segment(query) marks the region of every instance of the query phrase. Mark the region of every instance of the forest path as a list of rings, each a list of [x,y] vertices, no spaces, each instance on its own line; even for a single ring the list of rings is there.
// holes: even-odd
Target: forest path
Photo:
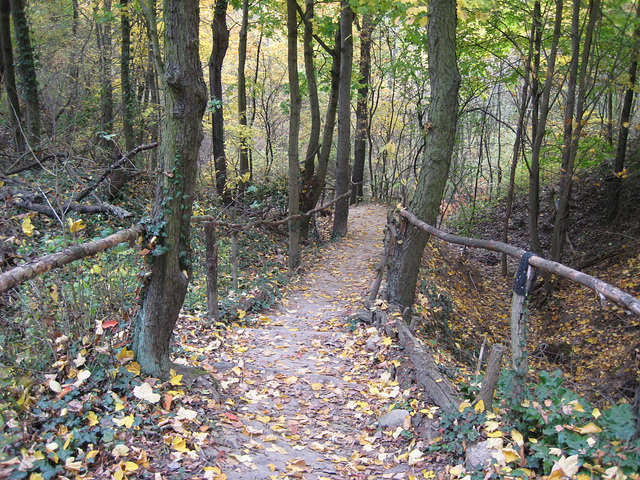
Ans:
[[[221,357],[228,362],[219,375],[223,401],[219,415],[218,446],[208,451],[209,463],[222,475],[209,478],[248,479],[276,479],[299,478],[308,479],[409,478],[422,472],[408,464],[414,447],[400,427],[381,431],[376,420],[403,397],[396,383],[389,380],[389,342],[383,341],[374,328],[349,323],[348,317],[359,307],[375,274],[375,264],[380,258],[386,214],[385,207],[366,204],[350,209],[348,237],[327,246],[303,266],[309,271],[301,280],[290,286],[279,305],[259,316],[254,328],[238,328],[223,341],[229,347]],[[403,426],[409,429],[410,418],[406,417]]]

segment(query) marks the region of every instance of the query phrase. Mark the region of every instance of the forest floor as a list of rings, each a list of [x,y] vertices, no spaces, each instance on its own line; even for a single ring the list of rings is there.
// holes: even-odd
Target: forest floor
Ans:
[[[213,365],[220,382],[222,402],[209,402],[198,416],[214,417],[219,421],[202,452],[206,460],[191,462],[180,452],[174,451],[168,465],[176,467],[192,464],[188,470],[206,467],[209,479],[250,479],[303,478],[307,479],[364,478],[429,478],[435,476],[433,463],[428,463],[419,449],[424,443],[412,432],[410,416],[400,418],[397,424],[382,428],[377,420],[394,406],[419,400],[410,398],[411,391],[401,391],[397,382],[391,380],[389,371],[393,361],[391,339],[381,337],[376,329],[350,320],[360,306],[375,275],[375,265],[381,255],[386,208],[373,205],[361,205],[350,210],[348,236],[328,246],[303,263],[304,275],[286,288],[283,300],[275,307],[256,316],[251,327],[236,328],[221,339],[222,345],[203,359],[202,364]],[[177,330],[192,350],[202,351],[210,340],[187,323]],[[194,395],[194,403],[202,403]]]

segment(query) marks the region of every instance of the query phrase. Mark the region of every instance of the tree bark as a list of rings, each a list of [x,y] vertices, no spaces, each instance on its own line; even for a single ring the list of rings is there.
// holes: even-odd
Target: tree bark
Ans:
[[[160,171],[156,188],[156,197],[149,231],[158,237],[158,245],[150,259],[151,267],[151,277],[143,298],[143,305],[134,329],[134,351],[138,362],[145,373],[159,377],[166,377],[170,367],[170,342],[174,326],[183,303],[192,269],[190,241],[190,223],[197,168],[198,151],[202,138],[202,120],[207,102],[207,96],[199,54],[199,9],[197,0],[164,0],[165,43],[164,56],[165,80],[165,111]]]
[[[339,98],[339,88],[341,64],[341,56],[339,52],[340,38],[341,38],[340,27],[336,33],[332,58],[330,92],[326,112],[321,146],[318,161],[316,175],[317,181],[313,191],[313,204],[316,205],[320,198],[325,186],[329,160],[336,120],[337,107]]]
[[[297,51],[297,0],[287,0],[288,56],[288,67],[290,98],[291,107],[290,112],[288,149],[288,165],[289,183],[288,194],[289,216],[299,215],[299,167],[298,162],[301,101],[298,72]],[[296,218],[289,221],[289,245],[288,266],[292,271],[299,266],[301,253],[300,246],[300,219]]]
[[[307,83],[311,121],[311,125],[304,164],[300,197],[300,211],[305,212],[314,208],[317,200],[314,199],[314,190],[318,182],[315,172],[315,158],[319,156],[321,124],[320,110],[314,58],[312,21],[314,16],[314,0],[306,0],[306,9],[303,16],[305,26],[303,43],[304,49],[304,64]],[[301,239],[307,239],[311,221],[311,217],[305,217],[301,222]]]
[[[356,111],[356,126],[354,146],[354,156],[352,180],[352,193],[350,201],[351,205],[356,204],[363,199],[364,188],[363,187],[366,152],[367,136],[369,120],[368,111],[369,88],[371,67],[371,51],[373,26],[373,18],[371,14],[367,14],[362,16],[362,25],[360,35],[359,85]]]
[[[537,100],[537,118],[532,147],[529,177],[529,222],[531,250],[540,254],[541,248],[538,230],[539,204],[539,191],[540,157],[545,136],[547,120],[550,109],[551,92],[555,70],[555,66],[562,23],[563,0],[556,0],[556,7],[553,37],[547,64],[547,68],[544,86],[541,95],[541,100]],[[536,83],[539,82],[539,72],[535,70]]]
[[[231,193],[227,187],[227,170],[224,137],[224,121],[222,93],[222,72],[223,62],[229,46],[229,31],[227,27],[226,15],[228,0],[216,0],[213,23],[212,22],[213,43],[209,66],[211,103],[210,107],[212,114],[212,143],[214,162],[216,170],[216,190],[225,205],[229,205],[232,201]]]
[[[635,94],[635,86],[637,75],[638,59],[638,55],[640,47],[640,27],[637,23],[633,33],[633,42],[631,56],[631,63],[628,73],[628,85],[624,93],[622,104],[622,108],[620,116],[618,140],[613,165],[613,170],[614,176],[611,181],[609,197],[608,220],[613,221],[618,213],[622,182],[622,173],[624,169],[632,106]],[[636,23],[640,18],[640,0],[636,4]]]
[[[27,129],[27,133],[29,141],[34,148],[40,142],[41,129],[40,104],[39,99],[38,85],[33,48],[31,42],[30,31],[26,16],[25,5],[25,0],[11,0],[11,7],[17,50],[17,62],[22,92],[26,108],[26,117],[25,121]]]
[[[123,107],[122,106],[123,118],[123,131],[125,142],[125,147],[127,151],[133,150],[134,146],[133,116],[134,110],[133,102],[134,98],[132,90],[131,79],[131,25],[130,18],[131,14],[129,6],[129,0],[120,0],[121,10],[121,33],[122,37],[120,65],[121,73],[121,83]]]
[[[238,184],[239,193],[243,193],[248,182],[244,182],[244,175],[249,172],[249,151],[247,121],[247,103],[246,82],[245,69],[247,53],[248,6],[248,0],[243,0],[242,7],[242,18],[239,36],[238,59],[238,74],[237,78],[238,94],[238,120],[240,127],[239,173],[242,179]]]
[[[114,144],[109,137],[113,131],[113,86],[111,76],[111,60],[112,38],[110,21],[108,18],[111,12],[111,0],[104,0],[104,13],[100,13],[98,1],[94,5],[94,19],[96,23],[96,40],[98,51],[98,60],[100,75],[101,90],[100,95],[100,115],[98,136],[100,145],[108,152],[113,152],[114,148]],[[101,16],[107,18],[103,23]],[[106,162],[110,162],[110,157]]]
[[[59,268],[74,261],[90,256],[94,255],[125,242],[133,242],[146,231],[144,225],[137,225],[129,229],[121,231],[99,240],[69,247],[62,251],[57,253],[44,256],[27,264],[18,266],[4,273],[0,274],[0,293],[3,293],[32,278],[56,268]]]
[[[457,65],[455,32],[456,32],[456,0],[431,0],[429,4],[427,33],[428,49],[429,75],[431,83],[431,100],[429,108],[429,127],[426,133],[425,150],[419,174],[416,192],[411,203],[411,208],[421,220],[434,224],[437,219],[447,179],[454,146],[458,111],[458,92],[461,80]],[[421,259],[428,237],[427,233],[412,225],[406,225],[406,230],[397,232],[403,241],[398,243],[389,273],[389,290],[391,302],[409,308],[413,303]]]
[[[24,150],[24,138],[20,130],[21,112],[16,82],[11,31],[11,9],[10,0],[0,0],[0,40],[2,47],[2,55],[4,74],[4,81],[9,103],[9,113],[17,147],[19,151]]]
[[[580,44],[579,27],[580,0],[574,0],[574,9],[572,23],[572,60],[571,65],[567,97],[562,164],[562,171],[559,188],[558,201],[551,246],[551,258],[561,263],[564,245],[569,223],[570,198],[578,146],[583,128],[583,118],[585,107],[587,84],[587,70],[589,63],[592,43],[597,21],[600,16],[600,0],[589,0],[589,14],[580,62],[580,68],[578,74],[578,61]],[[577,82],[577,99],[575,98],[576,80]],[[573,114],[575,109],[575,118]]]
[[[480,392],[474,402],[476,405],[480,400],[484,402],[485,411],[491,411],[494,394],[498,382],[502,364],[502,359],[505,349],[504,345],[497,344],[492,348],[482,383]]]
[[[338,136],[336,156],[336,188],[335,195],[340,196],[349,190],[350,177],[349,172],[351,145],[351,81],[353,57],[353,37],[352,33],[353,13],[348,0],[342,0],[342,7],[340,21],[341,37],[340,50],[341,60],[338,111]],[[336,203],[332,233],[332,237],[341,237],[347,234],[348,226],[349,200],[345,199]]]

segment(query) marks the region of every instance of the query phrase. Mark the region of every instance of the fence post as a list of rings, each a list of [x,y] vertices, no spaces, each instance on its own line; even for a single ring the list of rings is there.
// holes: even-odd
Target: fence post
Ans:
[[[217,285],[218,269],[218,247],[215,229],[215,222],[211,221],[206,221],[205,226],[206,266],[207,290],[208,316],[216,321],[220,321],[220,315],[218,303],[218,289]]]
[[[527,330],[529,313],[525,305],[526,296],[530,289],[532,281],[534,277],[535,269],[529,265],[528,260],[533,255],[530,251],[522,255],[514,283],[514,291],[512,299],[511,316],[511,335],[512,357],[512,367],[514,371],[512,399],[519,402],[524,392],[526,383],[526,378],[528,371],[528,362],[526,349],[527,335]]]

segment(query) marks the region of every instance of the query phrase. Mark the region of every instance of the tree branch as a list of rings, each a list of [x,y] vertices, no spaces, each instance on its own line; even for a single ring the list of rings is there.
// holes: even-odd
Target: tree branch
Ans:
[[[121,231],[99,240],[78,245],[67,248],[61,252],[44,256],[26,264],[18,266],[4,273],[0,274],[0,293],[3,293],[12,288],[28,280],[53,269],[61,267],[72,262],[88,256],[92,256],[103,251],[116,246],[124,242],[133,242],[146,231],[145,225],[137,225],[129,229]]]

